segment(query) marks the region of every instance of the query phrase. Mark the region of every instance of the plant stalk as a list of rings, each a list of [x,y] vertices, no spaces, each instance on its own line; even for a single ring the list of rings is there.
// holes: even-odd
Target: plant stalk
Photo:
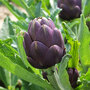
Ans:
[[[56,66],[52,67],[47,70],[47,74],[49,74],[47,76],[49,81],[53,88],[53,90],[63,90],[61,88],[61,84],[60,83],[58,74],[56,68],[54,67]]]

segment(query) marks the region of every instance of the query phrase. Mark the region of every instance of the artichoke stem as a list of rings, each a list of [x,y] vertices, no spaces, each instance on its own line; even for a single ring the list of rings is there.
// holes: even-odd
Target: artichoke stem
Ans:
[[[52,90],[62,90],[61,87],[60,81],[58,80],[60,80],[56,69],[55,66],[50,68],[47,70],[48,75],[47,76],[50,83],[54,89]]]

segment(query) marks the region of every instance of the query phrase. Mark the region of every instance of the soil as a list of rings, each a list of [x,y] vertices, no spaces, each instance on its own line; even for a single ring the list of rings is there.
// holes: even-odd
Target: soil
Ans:
[[[0,6],[0,29],[1,29],[3,22],[6,17],[6,16],[10,16],[10,19],[14,21],[17,21],[16,17],[4,6]]]
[[[0,8],[0,29],[1,29],[3,22],[7,15],[8,16],[9,16],[12,21],[17,21],[17,19],[5,6],[1,5]],[[22,11],[25,12],[25,10],[20,7],[16,6]]]

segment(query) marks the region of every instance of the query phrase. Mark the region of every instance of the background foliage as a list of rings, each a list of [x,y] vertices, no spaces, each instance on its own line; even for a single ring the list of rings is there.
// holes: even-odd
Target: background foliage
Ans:
[[[0,0],[3,5],[5,5],[18,20],[16,21],[18,22],[11,21],[9,17],[7,16],[4,21],[3,24],[3,25],[0,31],[0,81],[2,81],[4,85],[0,86],[0,90],[17,90],[20,88],[16,87],[19,84],[17,83],[21,83],[21,90],[52,90],[52,86],[45,80],[43,79],[41,74],[41,70],[36,69],[31,66],[28,62],[23,48],[23,33],[28,30],[28,24],[30,21],[31,20],[38,17],[42,17],[51,18],[54,22],[57,28],[59,28],[63,35],[63,37],[67,39],[67,43],[65,43],[67,54],[69,54],[73,57],[69,58],[71,59],[67,58],[64,60],[59,64],[58,63],[60,81],[62,88],[62,90],[72,90],[72,89],[69,82],[68,75],[66,71],[66,68],[69,67],[74,67],[78,69],[80,77],[79,76],[78,82],[79,86],[74,90],[89,90],[90,88],[90,31],[86,24],[86,22],[90,22],[90,9],[89,4],[90,6],[90,0],[82,0],[82,12],[81,17],[70,21],[65,21],[61,19],[58,17],[58,13],[62,10],[57,7],[57,0],[11,0],[13,3],[11,3],[7,0]],[[14,3],[24,9],[25,9],[26,13],[22,12],[14,5],[12,4]]]

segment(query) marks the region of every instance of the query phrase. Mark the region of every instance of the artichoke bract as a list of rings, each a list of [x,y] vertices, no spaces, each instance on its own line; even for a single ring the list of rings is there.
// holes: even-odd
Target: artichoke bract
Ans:
[[[75,88],[77,87],[77,80],[79,76],[79,74],[77,70],[78,69],[73,68],[69,68],[68,70],[69,80],[71,84],[72,87]]]
[[[62,10],[59,15],[60,17],[61,18],[65,20],[72,20],[72,19],[80,17],[81,11],[81,0],[58,0],[57,4],[59,8],[63,9]]]
[[[28,32],[25,32],[24,37],[23,45],[27,56],[27,58],[29,62],[32,66],[36,68],[43,69],[50,67],[61,61],[62,58],[65,53],[64,42],[63,38],[60,31],[56,28],[52,20],[51,19],[47,19],[43,17],[41,18],[36,18],[29,23]]]

